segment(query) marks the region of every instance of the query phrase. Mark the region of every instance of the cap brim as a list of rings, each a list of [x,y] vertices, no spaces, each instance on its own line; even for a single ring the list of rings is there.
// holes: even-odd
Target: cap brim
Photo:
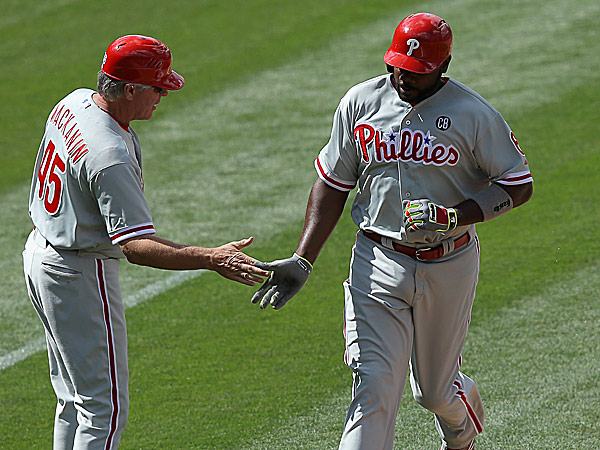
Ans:
[[[430,73],[436,70],[441,64],[436,65],[436,64],[429,62],[425,62],[396,52],[392,50],[388,50],[384,57],[384,62],[390,66],[397,67],[412,72],[424,74]]]
[[[153,84],[157,87],[163,88],[169,90],[179,90],[184,86],[185,82],[184,78],[176,72],[172,71],[170,75],[164,79],[159,83]]]

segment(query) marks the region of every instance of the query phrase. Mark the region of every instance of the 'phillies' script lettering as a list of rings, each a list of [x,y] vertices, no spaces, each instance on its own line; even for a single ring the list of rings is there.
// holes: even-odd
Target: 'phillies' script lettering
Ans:
[[[457,150],[452,145],[448,146],[432,143],[437,138],[428,131],[414,130],[404,128],[398,134],[393,131],[384,134],[381,130],[375,130],[370,124],[362,124],[355,127],[354,132],[354,137],[362,152],[363,161],[370,162],[369,152],[373,154],[376,162],[384,162],[400,160],[406,162],[410,161],[427,165],[434,165],[439,166],[446,165],[455,166],[459,160],[460,156]]]

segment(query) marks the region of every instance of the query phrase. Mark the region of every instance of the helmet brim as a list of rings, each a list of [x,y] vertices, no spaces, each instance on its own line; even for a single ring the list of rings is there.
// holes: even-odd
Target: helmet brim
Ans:
[[[444,62],[434,63],[417,59],[397,52],[391,49],[389,49],[384,56],[385,63],[391,66],[403,69],[408,71],[422,74],[426,74],[434,72]]]
[[[154,82],[154,86],[169,90],[178,90],[184,87],[185,82],[184,78],[175,71],[171,71],[170,75],[166,77],[159,82]]]

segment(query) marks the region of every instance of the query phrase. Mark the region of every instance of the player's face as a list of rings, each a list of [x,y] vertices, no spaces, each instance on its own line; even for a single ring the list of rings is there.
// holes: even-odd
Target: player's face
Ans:
[[[398,94],[403,101],[411,103],[417,103],[434,94],[443,84],[441,80],[442,68],[428,74],[421,74],[394,67],[393,74]]]
[[[149,120],[152,116],[153,112],[156,108],[162,97],[168,95],[168,91],[165,89],[151,87],[147,89],[137,89],[134,95],[135,115],[134,120]]]

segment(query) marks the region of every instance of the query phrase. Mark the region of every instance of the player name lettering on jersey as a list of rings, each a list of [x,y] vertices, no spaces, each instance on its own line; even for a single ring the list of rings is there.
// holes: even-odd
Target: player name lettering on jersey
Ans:
[[[77,163],[89,150],[77,124],[74,120],[76,116],[63,104],[59,104],[54,110],[50,118],[51,123],[55,126],[64,138],[65,145],[65,149],[73,163]]]
[[[369,124],[365,123],[355,126],[354,131],[354,137],[361,150],[363,161],[369,162],[371,153],[377,162],[387,162],[400,160],[404,162],[412,162],[440,166],[447,165],[452,166],[456,165],[460,158],[458,150],[451,145],[433,144],[436,137],[432,135],[430,131],[414,130],[404,127],[398,134],[392,130],[388,133],[375,128]]]

